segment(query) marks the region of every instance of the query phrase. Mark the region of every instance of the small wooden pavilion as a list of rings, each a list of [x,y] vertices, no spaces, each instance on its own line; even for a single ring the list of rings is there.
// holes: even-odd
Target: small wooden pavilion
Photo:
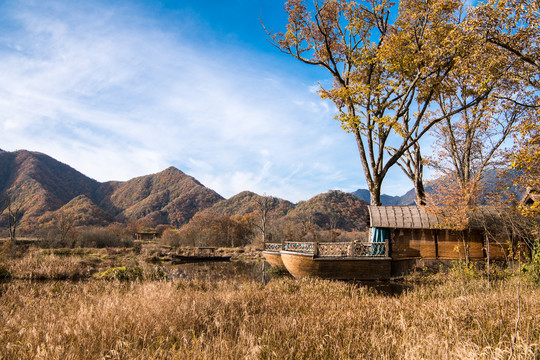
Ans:
[[[390,246],[389,252],[392,259],[392,275],[396,276],[406,272],[415,267],[433,266],[453,260],[465,259],[465,243],[469,249],[469,259],[474,260],[503,260],[507,259],[507,236],[494,236],[490,235],[499,232],[494,229],[501,224],[500,215],[496,209],[488,207],[479,207],[474,213],[470,214],[469,224],[466,230],[458,231],[450,229],[440,217],[419,206],[368,206],[370,235],[373,239],[381,233],[388,233]]]
[[[151,229],[144,229],[144,230],[136,232],[135,236],[136,240],[155,240],[155,239],[160,237],[160,235],[158,231]]]

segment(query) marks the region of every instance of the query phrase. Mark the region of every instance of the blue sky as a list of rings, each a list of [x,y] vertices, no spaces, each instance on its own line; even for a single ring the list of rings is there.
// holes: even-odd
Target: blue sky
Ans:
[[[269,194],[297,202],[332,189],[352,191],[366,186],[353,135],[345,133],[334,118],[333,105],[320,99],[316,93],[319,83],[329,84],[329,76],[321,69],[305,65],[281,53],[266,41],[260,18],[270,29],[281,30],[286,24],[286,15],[281,1],[242,0],[230,1],[23,1],[0,1],[0,129],[3,133],[0,148],[10,151],[24,149],[43,152],[100,181],[123,180],[160,171],[170,166],[175,166],[225,197],[230,197],[243,190]],[[400,196],[413,186],[396,168],[385,181],[382,192]]]

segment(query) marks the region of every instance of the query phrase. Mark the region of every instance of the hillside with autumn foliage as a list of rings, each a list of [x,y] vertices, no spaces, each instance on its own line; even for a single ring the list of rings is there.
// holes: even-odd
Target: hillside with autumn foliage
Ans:
[[[297,204],[286,200],[245,191],[226,199],[193,178],[172,166],[158,173],[139,177],[126,181],[112,181],[101,183],[82,174],[73,168],[39,152],[21,150],[13,152],[0,151],[0,197],[22,205],[24,213],[21,223],[21,229],[31,232],[38,229],[54,226],[61,220],[70,219],[74,226],[105,226],[112,223],[128,224],[138,221],[152,227],[163,223],[179,229],[194,219],[195,223],[207,223],[212,217],[226,223],[230,220],[239,224],[250,223],[257,224],[262,203],[267,199],[268,215],[274,236],[285,228],[297,223],[301,227],[328,230],[365,231],[366,202],[351,194],[338,191],[330,191]],[[0,226],[6,226],[6,217],[0,217]]]
[[[0,194],[2,198],[9,197],[12,201],[24,203],[25,218],[36,218],[48,212],[57,210],[79,195],[85,195],[95,203],[97,193],[100,183],[84,175],[72,168],[42,153],[20,150],[13,152],[0,151]]]
[[[249,191],[244,191],[230,198],[221,201],[212,206],[209,210],[214,213],[222,215],[244,215],[253,213],[257,211],[259,207],[259,204],[263,199],[265,197]],[[281,217],[287,215],[296,205],[284,199],[277,198],[273,198],[274,200],[270,209],[270,215],[277,217]]]
[[[331,230],[338,229],[348,231],[365,231],[367,227],[366,212],[366,207],[368,203],[352,194],[336,190],[331,190],[326,193],[320,194],[306,201],[299,202],[296,206],[286,217],[290,219],[296,219],[301,222],[306,222],[319,228],[327,230]]]
[[[179,226],[188,222],[198,211],[209,207],[224,198],[212,190],[207,188],[192,177],[173,167],[169,167],[165,170],[156,174],[138,177],[125,182],[104,183],[99,190],[101,198],[98,203],[103,209],[112,214],[120,221],[145,218],[155,224],[170,224],[174,226]]]
[[[140,177],[124,182],[111,182],[101,183],[86,176],[74,169],[42,153],[21,150],[13,152],[0,151],[0,196],[23,205],[24,216],[21,224],[31,228],[41,224],[46,224],[59,217],[72,214],[80,225],[106,224],[115,221],[126,222],[132,220],[145,219],[154,224],[168,224],[179,226],[188,222],[195,213],[210,206],[223,199],[219,194],[205,187],[196,180],[175,168],[171,167],[159,173]]]

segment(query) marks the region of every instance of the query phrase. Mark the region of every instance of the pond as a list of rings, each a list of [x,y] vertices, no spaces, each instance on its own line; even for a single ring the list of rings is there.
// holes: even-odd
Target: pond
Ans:
[[[171,266],[169,270],[169,274],[172,279],[203,280],[211,280],[209,281],[224,280],[242,281],[251,280],[261,282],[265,284],[269,282],[272,277],[272,272],[270,271],[270,265],[263,261],[255,260],[248,261],[244,260],[232,260],[234,261],[216,262],[203,262],[183,263]]]
[[[287,273],[277,271],[264,261],[256,260],[234,260],[226,262],[198,262],[173,265],[169,269],[169,274],[171,279],[201,280],[210,281],[228,280],[237,281],[257,281],[266,284],[274,279],[281,277],[292,277]],[[367,287],[372,290],[380,294],[389,295],[398,295],[408,290],[411,286],[403,283],[388,281],[347,281],[355,286]]]

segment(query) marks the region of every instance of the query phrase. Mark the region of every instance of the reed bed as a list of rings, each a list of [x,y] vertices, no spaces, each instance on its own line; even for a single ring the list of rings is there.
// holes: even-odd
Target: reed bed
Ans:
[[[10,259],[4,262],[3,266],[9,273],[11,277],[16,279],[37,280],[77,280],[89,277],[93,269],[93,264],[83,257],[75,256],[60,256],[53,254],[44,254],[34,251],[19,259]]]
[[[540,289],[524,278],[516,277],[489,284],[484,279],[466,279],[450,276],[447,280],[416,286],[399,295],[389,296],[356,284],[309,279],[303,280],[277,279],[266,285],[252,281],[219,281],[197,280],[155,281],[109,281],[97,280],[81,282],[52,281],[36,282],[13,280],[0,284],[0,359],[425,359],[540,359]]]

